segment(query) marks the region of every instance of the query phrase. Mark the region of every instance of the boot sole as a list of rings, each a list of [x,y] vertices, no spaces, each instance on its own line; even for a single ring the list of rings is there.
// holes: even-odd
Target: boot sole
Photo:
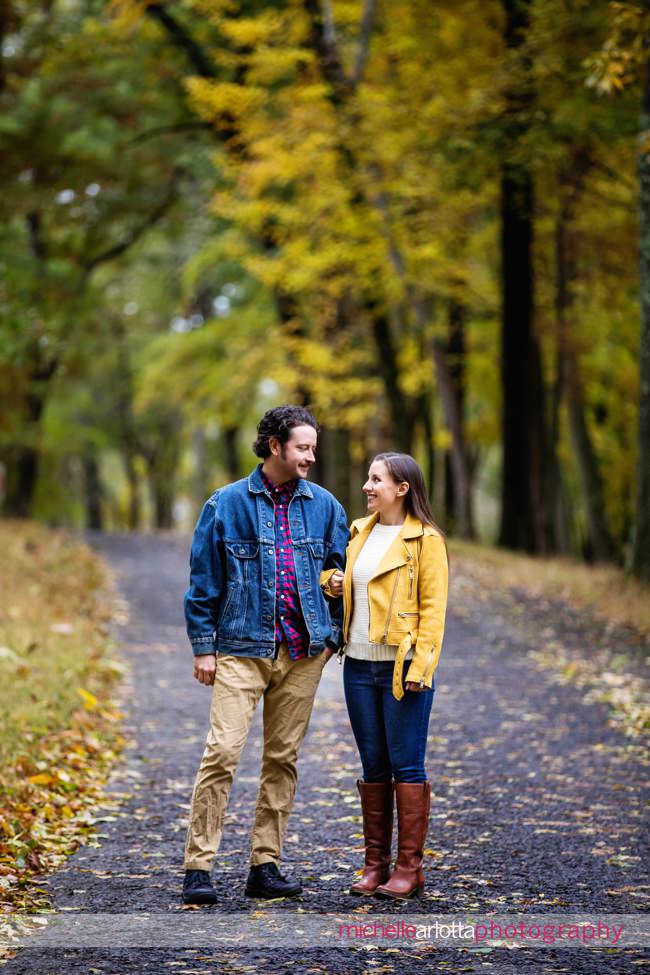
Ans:
[[[421,898],[424,893],[424,887],[423,885],[416,888],[407,894],[402,895],[378,890],[374,891],[375,896],[382,899],[393,900],[407,901],[411,899]]]
[[[298,888],[297,890],[290,892],[266,892],[247,887],[245,890],[245,896],[254,899],[278,899],[295,897],[302,893],[302,888]]]
[[[216,893],[211,893],[207,892],[204,894],[196,893],[194,894],[182,895],[183,904],[203,906],[216,904],[218,900]]]

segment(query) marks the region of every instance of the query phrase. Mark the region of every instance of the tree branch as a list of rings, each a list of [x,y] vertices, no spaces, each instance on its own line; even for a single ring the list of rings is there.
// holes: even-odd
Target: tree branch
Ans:
[[[372,24],[374,13],[376,0],[364,0],[364,7],[362,16],[359,47],[355,67],[352,78],[352,85],[356,88],[362,79],[365,66],[367,60],[372,29]]]
[[[122,255],[142,237],[144,233],[158,222],[165,214],[176,198],[174,187],[146,218],[143,222],[125,235],[123,239],[99,254],[85,263],[82,274],[82,287],[90,275],[98,266]]]
[[[217,78],[216,66],[210,57],[195,40],[184,26],[180,24],[162,3],[149,2],[145,8],[146,14],[159,23],[165,30],[171,38],[176,46],[185,53],[198,75],[204,78]]]
[[[319,0],[304,0],[304,4],[310,23],[311,42],[320,62],[323,75],[325,79],[332,87],[334,102],[341,102],[351,90],[351,82],[345,73],[338,49],[335,33],[331,8],[327,0],[324,14]]]
[[[144,131],[133,137],[130,143],[132,145],[136,145],[161,135],[173,134],[186,131],[205,131],[212,132],[213,127],[210,123],[197,120],[191,120],[169,125],[157,126]]]
[[[208,53],[200,46],[190,33],[168,10],[163,3],[149,2],[145,9],[146,14],[159,23],[165,30],[174,46],[184,53],[193,67],[197,75],[206,79],[218,79],[218,69]],[[225,111],[219,118],[219,129],[218,136],[220,141],[225,142],[237,138],[238,130],[235,119]]]

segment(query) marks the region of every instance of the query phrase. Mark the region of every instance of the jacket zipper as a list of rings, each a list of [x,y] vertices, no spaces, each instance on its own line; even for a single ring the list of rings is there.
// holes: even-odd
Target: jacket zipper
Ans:
[[[417,612],[398,612],[397,615],[402,618],[407,617],[416,616],[421,615]]]
[[[414,571],[412,563],[409,563],[409,585],[408,596],[410,600],[412,597],[413,586],[414,576]]]
[[[421,690],[424,686],[424,682],[426,673],[428,669],[430,663],[435,652],[435,647],[430,652],[428,656],[426,665],[423,671],[423,675],[420,681],[420,686]]]
[[[395,599],[401,566],[398,566],[393,591],[385,625],[385,633],[384,631],[382,642],[386,644],[387,635]]]

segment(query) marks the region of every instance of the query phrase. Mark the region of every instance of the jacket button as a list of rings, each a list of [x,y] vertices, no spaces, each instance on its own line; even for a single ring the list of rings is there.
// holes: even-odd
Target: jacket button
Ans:
[[[270,521],[267,522],[267,527],[272,527],[272,522]]]
[[[272,555],[273,553],[273,549],[269,548],[268,550],[268,554]]]

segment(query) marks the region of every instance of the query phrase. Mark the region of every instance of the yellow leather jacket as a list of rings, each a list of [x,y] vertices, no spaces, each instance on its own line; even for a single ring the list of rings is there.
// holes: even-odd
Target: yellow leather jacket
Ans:
[[[402,674],[405,657],[413,645],[415,650],[405,679],[430,688],[442,647],[448,587],[448,564],[444,540],[434,528],[408,514],[400,531],[385,553],[368,586],[369,613],[370,617],[369,642],[398,645],[393,678],[393,694],[398,701],[403,697]],[[352,572],[356,559],[379,516],[375,514],[352,522],[347,550],[343,592],[344,600],[343,641],[347,643],[352,612]],[[321,586],[327,595],[331,570],[321,574]]]

